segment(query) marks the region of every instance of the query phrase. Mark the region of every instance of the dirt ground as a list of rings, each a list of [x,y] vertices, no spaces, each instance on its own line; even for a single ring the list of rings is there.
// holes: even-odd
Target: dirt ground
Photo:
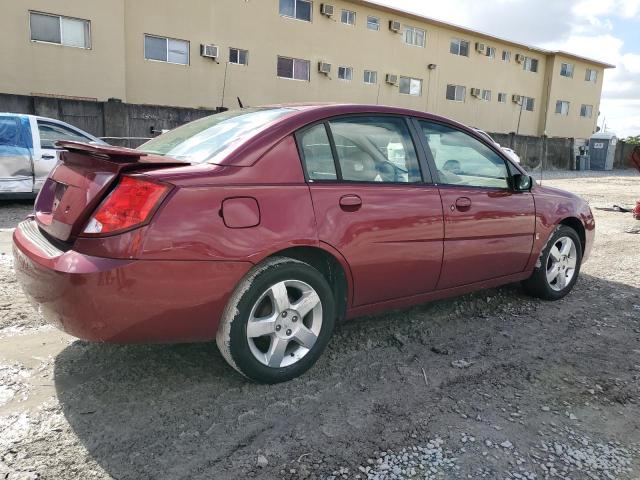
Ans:
[[[597,219],[597,237],[593,252],[572,295],[557,303],[529,299],[516,285],[354,321],[339,326],[329,348],[317,365],[300,379],[276,387],[249,384],[224,363],[214,344],[167,346],[115,346],[83,343],[44,325],[25,300],[15,281],[10,256],[10,230],[29,209],[28,203],[0,204],[0,313],[0,479],[219,479],[252,478],[323,479],[346,478],[629,479],[640,478],[640,235],[625,232],[640,225],[630,215],[596,209],[616,204],[630,206],[640,194],[640,175],[620,172],[607,176],[551,180],[546,183],[576,192],[590,201]]]

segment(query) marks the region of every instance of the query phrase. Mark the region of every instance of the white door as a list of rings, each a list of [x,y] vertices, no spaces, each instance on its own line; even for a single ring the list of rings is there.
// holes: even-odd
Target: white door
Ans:
[[[34,133],[34,190],[39,191],[50,172],[55,166],[60,158],[61,149],[54,145],[59,140],[69,140],[83,142],[91,142],[95,140],[87,136],[79,131],[57,122],[46,120],[32,118],[32,130]]]

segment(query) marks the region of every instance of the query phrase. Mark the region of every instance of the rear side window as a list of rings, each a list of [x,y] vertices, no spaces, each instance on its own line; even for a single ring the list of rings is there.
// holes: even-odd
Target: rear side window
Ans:
[[[300,142],[303,153],[307,175],[310,180],[337,180],[337,175],[334,160],[328,135],[324,124],[319,124],[304,132],[300,137]]]
[[[408,128],[404,119],[397,117],[371,116],[372,117],[357,116],[336,119],[306,130],[299,138],[309,180],[338,180],[354,182],[397,183],[413,183],[420,182],[422,178],[416,153]],[[329,128],[331,136],[326,135]],[[334,158],[333,151],[338,157]]]
[[[489,147],[466,133],[447,126],[429,122],[420,121],[421,131],[425,138],[434,159],[439,178],[441,184],[508,189],[508,173],[505,161]]]
[[[18,146],[18,135],[19,131],[18,124],[16,117],[0,116],[0,145],[7,146]]]
[[[51,149],[56,148],[55,142],[62,140],[84,142],[90,142],[93,140],[71,129],[58,125],[46,122],[38,121],[38,127],[40,138],[41,148]]]

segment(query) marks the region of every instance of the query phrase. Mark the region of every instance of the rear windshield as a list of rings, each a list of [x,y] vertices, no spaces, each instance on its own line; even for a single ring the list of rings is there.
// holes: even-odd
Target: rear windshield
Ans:
[[[182,126],[149,141],[137,148],[147,153],[166,156],[195,163],[215,163],[232,149],[249,138],[256,135],[264,127],[270,123],[292,112],[291,108],[276,108],[272,109],[247,109],[225,112],[200,119]]]

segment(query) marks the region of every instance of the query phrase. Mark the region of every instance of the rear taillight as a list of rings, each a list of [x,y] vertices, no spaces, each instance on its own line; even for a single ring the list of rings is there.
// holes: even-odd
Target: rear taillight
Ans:
[[[127,230],[146,223],[169,190],[169,186],[124,175],[115,188],[99,206],[87,224],[83,232],[87,235],[99,235],[110,234]]]

